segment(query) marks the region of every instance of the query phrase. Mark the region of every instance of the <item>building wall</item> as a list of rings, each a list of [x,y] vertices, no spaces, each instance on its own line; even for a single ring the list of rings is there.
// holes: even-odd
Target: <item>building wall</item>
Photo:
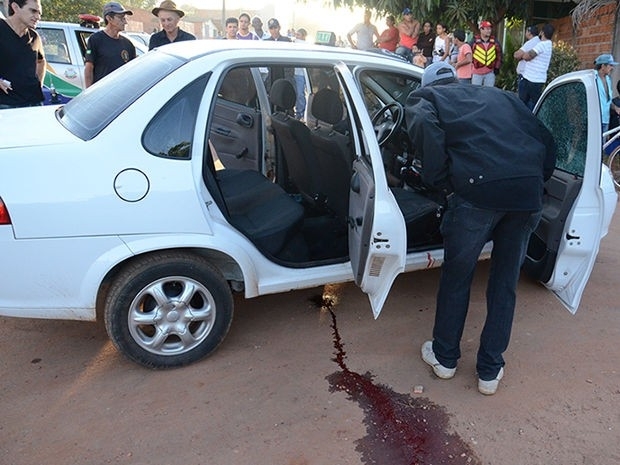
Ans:
[[[575,29],[573,29],[572,16],[561,18],[552,22],[556,30],[554,37],[554,41],[561,40],[573,46],[576,51],[581,63],[581,69],[586,69],[593,68],[593,63],[596,57],[603,53],[613,53],[616,59],[620,58],[616,56],[620,50],[614,50],[614,36],[616,32],[616,13],[617,3],[613,3],[602,7],[595,11],[590,18],[582,23]]]

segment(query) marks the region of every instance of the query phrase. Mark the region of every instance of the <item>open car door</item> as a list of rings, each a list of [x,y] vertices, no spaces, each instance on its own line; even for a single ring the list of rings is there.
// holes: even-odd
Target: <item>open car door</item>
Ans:
[[[571,313],[575,313],[592,270],[602,237],[606,234],[616,205],[617,197],[609,171],[601,162],[602,144],[599,100],[593,71],[583,71],[566,75],[553,81],[545,91],[538,103],[535,112],[551,132],[557,145],[557,159],[555,172],[545,185],[542,219],[530,240],[524,266],[526,272],[552,290]]]
[[[369,297],[374,316],[378,317],[392,285],[397,275],[404,270],[406,251],[406,229],[404,219],[396,201],[388,186],[380,151],[372,124],[361,95],[349,69],[342,63],[334,67],[344,94],[348,114],[351,119],[356,158],[353,164],[349,202],[348,231],[349,253],[355,282]]]

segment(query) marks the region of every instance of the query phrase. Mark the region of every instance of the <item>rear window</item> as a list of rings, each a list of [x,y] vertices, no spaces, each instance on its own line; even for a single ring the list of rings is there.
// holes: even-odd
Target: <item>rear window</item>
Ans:
[[[93,138],[143,94],[163,78],[185,63],[183,59],[162,53],[149,53],[131,61],[118,70],[84,91],[64,106],[59,109],[57,115],[61,123],[72,133],[83,140],[89,140]]]

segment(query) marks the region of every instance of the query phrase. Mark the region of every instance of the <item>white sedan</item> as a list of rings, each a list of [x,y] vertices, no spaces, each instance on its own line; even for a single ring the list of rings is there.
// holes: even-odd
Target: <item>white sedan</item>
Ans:
[[[186,365],[212,353],[223,340],[233,320],[233,291],[249,297],[353,280],[369,295],[375,317],[379,314],[395,277],[401,272],[440,266],[443,255],[439,226],[443,207],[419,181],[418,164],[404,129],[402,107],[409,93],[419,87],[422,69],[385,55],[317,46],[260,42],[196,41],[169,45],[136,59],[88,89],[65,106],[0,111],[0,316],[87,320],[103,319],[113,344],[130,359],[147,367],[162,368]],[[554,135],[559,150],[555,174],[547,183],[543,219],[531,239],[525,267],[575,312],[617,203],[610,172],[601,163],[600,113],[594,71],[583,71],[560,77],[548,87],[535,110]],[[490,243],[480,258],[488,258]],[[291,117],[296,109],[302,118]]]

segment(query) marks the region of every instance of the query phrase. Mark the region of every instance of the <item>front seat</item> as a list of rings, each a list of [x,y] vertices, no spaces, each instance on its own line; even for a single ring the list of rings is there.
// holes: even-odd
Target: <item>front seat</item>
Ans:
[[[343,121],[343,106],[338,93],[331,89],[325,88],[318,91],[313,97],[311,105],[311,114],[317,121],[317,127],[311,132],[312,144],[315,150],[318,163],[325,176],[325,194],[328,200],[328,206],[339,216],[348,216],[348,204],[353,157],[350,137],[335,130],[334,126]]]
[[[278,79],[272,85],[269,97],[274,109],[272,116],[272,125],[277,143],[278,143],[287,166],[289,178],[297,190],[308,203],[317,206],[324,206],[325,197],[319,164],[318,166],[311,141],[310,130],[306,125],[291,116],[296,99],[296,93],[292,83],[284,79]]]

